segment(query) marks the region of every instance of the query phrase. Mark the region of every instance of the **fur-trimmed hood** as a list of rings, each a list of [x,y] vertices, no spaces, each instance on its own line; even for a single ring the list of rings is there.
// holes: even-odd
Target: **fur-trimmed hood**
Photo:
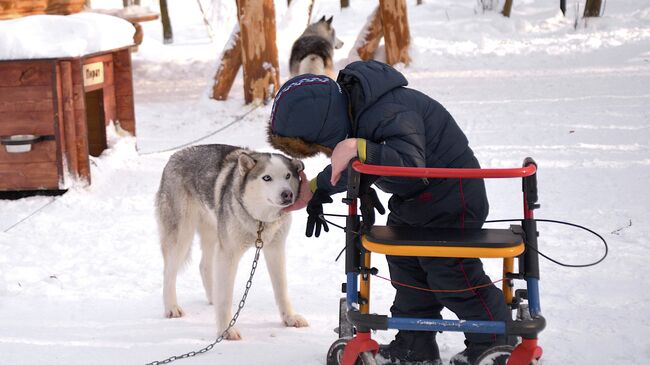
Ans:
[[[350,133],[350,124],[348,116],[348,102],[347,95],[335,81],[325,76],[306,74],[293,77],[283,85],[275,98],[267,130],[268,142],[275,148],[295,158],[304,158],[313,156],[321,152],[330,156],[336,144],[346,138]]]

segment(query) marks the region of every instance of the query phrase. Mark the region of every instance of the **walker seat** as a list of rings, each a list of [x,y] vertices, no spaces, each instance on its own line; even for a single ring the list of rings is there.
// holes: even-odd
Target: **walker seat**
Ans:
[[[426,228],[373,226],[369,232],[361,237],[362,246],[368,251],[387,255],[404,256],[448,257],[469,258],[505,258],[518,256],[524,252],[525,247],[522,227],[513,225],[508,229],[466,229],[440,228],[436,229]]]

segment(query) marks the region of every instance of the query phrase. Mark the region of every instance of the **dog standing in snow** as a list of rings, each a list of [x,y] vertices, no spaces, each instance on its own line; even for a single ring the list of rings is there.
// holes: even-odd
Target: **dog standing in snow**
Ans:
[[[299,38],[293,44],[290,57],[290,73],[292,77],[302,74],[307,74],[326,75],[335,80],[335,75],[333,67],[333,51],[342,47],[344,43],[336,37],[335,31],[331,24],[334,17],[327,19],[323,16],[319,21],[308,26]]]
[[[300,160],[288,158],[279,154],[259,153],[250,150],[228,145],[203,145],[184,149],[172,155],[164,169],[156,199],[156,211],[162,252],[164,260],[164,283],[163,292],[164,310],[167,317],[179,317],[184,314],[177,302],[176,289],[176,280],[179,269],[187,262],[195,231],[199,234],[202,252],[200,271],[203,284],[209,302],[215,305],[219,334],[226,329],[232,317],[233,288],[238,264],[242,256],[249,248],[254,247],[260,222],[263,227],[261,237],[264,243],[263,250],[280,314],[286,326],[301,327],[309,325],[301,315],[295,313],[288,297],[285,263],[285,242],[290,226],[290,215],[281,210],[294,203],[298,195],[299,183],[299,174],[305,167]],[[233,326],[226,335],[227,339],[236,340],[241,338],[239,331]]]

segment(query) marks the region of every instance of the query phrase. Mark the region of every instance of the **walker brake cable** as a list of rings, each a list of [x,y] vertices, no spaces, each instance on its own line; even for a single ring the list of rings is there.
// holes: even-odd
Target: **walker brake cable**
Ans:
[[[600,264],[608,256],[609,250],[608,243],[601,235],[590,229],[580,225],[573,223],[558,220],[546,219],[530,219],[533,221],[551,223],[570,226],[572,227],[581,229],[588,232],[597,237],[602,241],[605,251],[603,255],[597,260],[593,262],[585,264],[569,264],[559,261],[528,245],[526,246],[544,258],[562,267],[577,268],[582,268],[594,266]],[[346,217],[346,215],[336,214],[323,214],[318,217],[332,225],[345,231],[345,227],[336,224],[324,218],[325,216]],[[485,223],[521,222],[524,219],[500,219],[496,220],[489,220],[482,222]],[[345,246],[336,257],[335,262],[340,258],[345,249]]]

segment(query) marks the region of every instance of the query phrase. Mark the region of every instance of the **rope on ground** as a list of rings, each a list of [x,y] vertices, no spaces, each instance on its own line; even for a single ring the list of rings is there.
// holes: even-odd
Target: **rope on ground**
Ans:
[[[149,155],[161,153],[174,151],[179,149],[193,145],[208,138],[220,133],[231,126],[241,121],[251,113],[260,107],[260,104],[255,106],[243,114],[236,118],[231,122],[220,128],[208,134],[196,139],[180,145],[162,150],[149,152],[140,153],[140,155]]]
[[[6,233],[17,226],[26,221],[41,211],[45,208],[53,203],[57,200],[57,197],[54,197],[48,202],[43,205],[28,215],[4,230],[3,233]]]

